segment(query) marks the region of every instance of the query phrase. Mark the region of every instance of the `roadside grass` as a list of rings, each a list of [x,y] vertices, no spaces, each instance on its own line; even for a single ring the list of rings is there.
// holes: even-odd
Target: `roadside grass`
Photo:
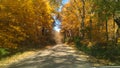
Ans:
[[[19,62],[19,61],[24,59],[35,55],[36,54],[38,53],[36,52],[40,52],[38,51],[43,50],[47,48],[50,48],[54,45],[49,45],[51,44],[47,45],[46,45],[42,47],[25,47],[21,48],[14,50],[16,49],[11,49],[7,50],[9,49],[0,48],[0,68],[6,68],[6,66],[7,66],[14,63]]]
[[[20,53],[20,52],[15,54],[8,57],[2,58],[0,61],[0,68],[5,68],[11,64],[16,63],[26,58],[31,57],[31,56],[36,54],[38,52],[36,51],[28,51],[24,52]]]
[[[98,59],[98,60],[101,59],[102,59],[115,63],[114,65],[120,65],[120,44],[116,44],[116,45],[110,42],[106,43],[95,43],[97,44],[90,46],[92,47],[87,47],[89,46],[80,42],[75,42],[75,46],[77,49],[82,51]]]

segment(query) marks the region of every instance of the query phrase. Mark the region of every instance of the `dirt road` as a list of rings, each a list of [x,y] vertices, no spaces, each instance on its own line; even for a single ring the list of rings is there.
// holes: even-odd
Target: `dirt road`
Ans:
[[[40,51],[35,55],[23,60],[18,62],[18,63],[11,64],[8,68],[94,68],[96,67],[92,67],[92,62],[91,64],[88,60],[89,58],[90,57],[86,55],[82,52],[81,51],[77,51],[73,48],[67,45],[63,44],[59,44],[55,46],[51,48],[50,48]]]

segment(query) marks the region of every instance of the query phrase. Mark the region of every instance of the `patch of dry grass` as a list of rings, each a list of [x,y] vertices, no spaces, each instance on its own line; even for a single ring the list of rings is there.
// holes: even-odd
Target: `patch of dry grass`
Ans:
[[[28,52],[19,53],[14,55],[10,57],[5,58],[0,60],[0,68],[5,68],[9,65],[13,63],[15,63],[22,60],[32,56],[33,55],[34,55],[38,52],[36,51],[26,51]]]

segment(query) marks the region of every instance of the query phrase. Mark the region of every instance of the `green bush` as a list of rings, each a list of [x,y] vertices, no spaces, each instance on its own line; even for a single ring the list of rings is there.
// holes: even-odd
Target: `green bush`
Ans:
[[[2,48],[0,48],[0,58],[9,54],[9,53],[6,49]]]
[[[79,42],[75,42],[76,44],[76,48],[82,51],[84,51],[84,52],[97,58],[106,59],[113,61],[117,60],[120,61],[120,60],[117,59],[120,59],[120,44],[115,45],[115,44],[110,42],[106,43],[97,43],[91,47],[87,47],[87,45],[83,45],[83,44]]]

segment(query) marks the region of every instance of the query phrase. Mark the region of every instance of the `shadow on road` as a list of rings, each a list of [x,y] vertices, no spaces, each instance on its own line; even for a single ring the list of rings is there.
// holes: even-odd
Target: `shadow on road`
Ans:
[[[43,51],[41,51],[36,55],[27,59],[21,61],[17,63],[12,64],[7,68],[89,68],[91,67],[91,63],[87,61],[88,56],[85,55],[80,52],[76,52],[73,48],[63,45],[58,45],[54,47],[53,48],[47,49]]]

